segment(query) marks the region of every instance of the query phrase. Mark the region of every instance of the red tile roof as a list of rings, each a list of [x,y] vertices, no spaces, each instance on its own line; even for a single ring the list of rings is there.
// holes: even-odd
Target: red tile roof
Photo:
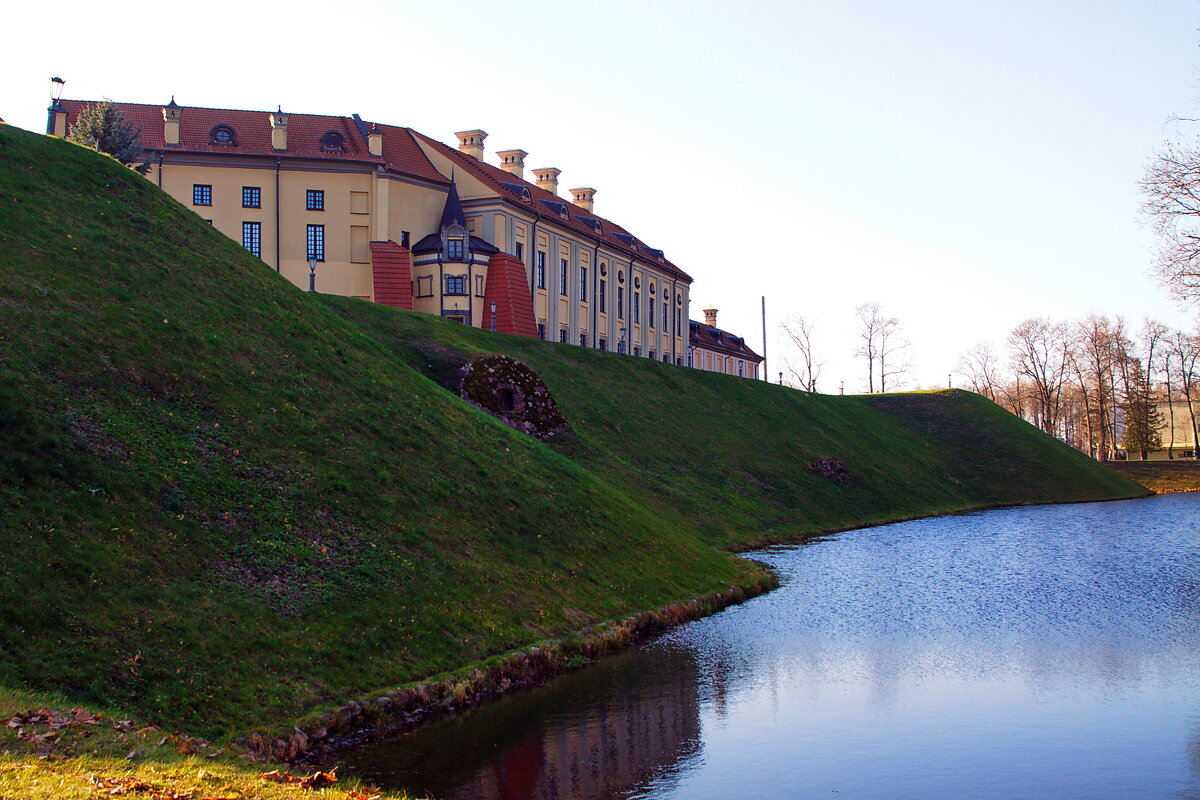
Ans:
[[[651,265],[678,279],[691,282],[691,277],[662,256],[662,251],[652,248],[620,226],[606,219],[587,212],[567,200],[524,180],[506,171],[465,154],[455,148],[412,130],[415,136],[451,159],[482,181],[505,200],[529,210],[594,240],[599,239],[610,248],[626,254],[645,264]],[[567,220],[546,205],[552,203],[565,207],[568,214]],[[528,192],[528,199],[505,186],[504,184],[523,186]],[[601,232],[584,220],[600,221]],[[621,239],[621,234],[638,245],[636,249]]]
[[[409,251],[393,241],[372,241],[370,245],[373,285],[375,301],[384,305],[413,310],[413,300],[411,282],[411,264]]]
[[[275,151],[272,146],[270,112],[181,106],[180,145],[168,147],[164,141],[164,125],[161,105],[114,103],[129,122],[142,128],[141,138],[144,148],[157,151],[261,156],[377,163],[399,172],[439,184],[445,184],[449,181],[433,167],[407,129],[390,126],[378,126],[384,133],[382,158],[370,155],[367,144],[352,117],[288,113],[287,151]],[[332,152],[320,149],[320,136],[330,130],[343,136],[345,152]],[[210,133],[218,125],[228,125],[236,133],[236,145],[213,144]],[[68,126],[73,125],[79,112],[93,101],[62,100],[61,104],[67,111]]]
[[[494,253],[489,262],[484,301],[484,315],[482,327],[490,329],[490,302],[496,302],[496,331],[537,339],[537,331],[532,301],[526,279],[526,271],[524,263],[513,255],[502,253]]]
[[[563,198],[414,130],[400,126],[374,124],[383,134],[383,157],[371,156],[354,117],[289,113],[287,151],[274,151],[271,139],[270,112],[182,106],[179,147],[165,145],[162,105],[114,103],[131,123],[141,127],[143,147],[156,151],[245,155],[377,163],[395,171],[444,186],[450,181],[434,168],[417,143],[417,139],[438,150],[479,179],[505,200],[579,233],[671,276],[690,283],[692,278],[665,258],[661,253],[611,221],[586,212]],[[320,136],[330,130],[343,135],[345,152],[329,152],[320,149]],[[228,125],[236,134],[236,145],[213,144],[210,132],[218,125]],[[67,111],[68,130],[83,107],[96,101],[64,100],[59,102]],[[527,190],[528,198],[509,187],[520,186]],[[566,211],[566,219],[554,210],[559,206]],[[374,123],[364,122],[368,131]]]
[[[693,320],[689,320],[690,334],[690,344],[710,350],[740,357],[759,364],[763,359],[746,345],[744,339],[728,332],[710,325]]]

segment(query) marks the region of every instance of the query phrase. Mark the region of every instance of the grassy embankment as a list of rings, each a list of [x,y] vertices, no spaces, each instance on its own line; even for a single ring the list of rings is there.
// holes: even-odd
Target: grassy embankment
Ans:
[[[825,397],[608,354],[465,329],[435,318],[301,292],[135,174],[81,148],[0,126],[0,547],[0,684],[9,699],[0,715],[16,713],[23,691],[51,692],[220,742],[253,729],[271,729],[318,709],[489,659],[599,623],[743,584],[762,584],[762,571],[725,550],[825,529],[1002,503],[1094,499],[1138,494],[1140,487],[1086,460],[976,397],[961,393],[865,398]],[[541,373],[577,432],[549,445],[520,436],[431,381],[479,350],[521,357]],[[854,477],[839,485],[807,470],[813,458],[841,459]],[[7,728],[0,748],[23,752]]]
[[[1113,461],[1108,464],[1114,469],[1157,493],[1194,492],[1200,491],[1200,461],[1177,459],[1169,461]]]

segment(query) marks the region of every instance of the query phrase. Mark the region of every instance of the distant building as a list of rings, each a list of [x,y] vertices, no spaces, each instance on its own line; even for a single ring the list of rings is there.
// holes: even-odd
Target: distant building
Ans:
[[[1194,459],[1196,454],[1197,440],[1196,422],[1200,422],[1200,397],[1191,402],[1191,411],[1187,400],[1163,401],[1155,403],[1162,422],[1159,431],[1161,438],[1161,447],[1147,451],[1145,460],[1152,461],[1179,459]],[[1120,451],[1127,460],[1143,460],[1141,451],[1126,452],[1121,444]],[[1192,420],[1195,413],[1196,421]]]
[[[705,323],[689,320],[690,336],[689,366],[699,369],[754,379],[759,377],[758,370],[763,358],[748,347],[744,339],[717,327],[717,308],[704,309]]]
[[[460,131],[456,149],[413,130],[350,117],[178,106],[173,100],[165,106],[113,103],[131,123],[142,128],[142,144],[152,157],[148,178],[300,287],[308,288],[312,260],[317,290],[440,315],[466,324],[682,364],[688,355],[687,315],[691,278],[643,240],[594,212],[595,188],[572,188],[570,201],[558,197],[559,168],[534,169],[535,183],[524,180],[525,150],[499,151],[499,167],[484,162],[484,130]],[[87,101],[60,100],[49,110],[48,133],[64,137]]]

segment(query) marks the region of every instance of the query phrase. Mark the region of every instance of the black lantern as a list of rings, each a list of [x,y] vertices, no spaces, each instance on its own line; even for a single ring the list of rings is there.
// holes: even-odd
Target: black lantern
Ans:
[[[50,79],[50,86],[52,102],[52,107],[58,107],[65,84],[65,80],[60,77],[55,76]]]

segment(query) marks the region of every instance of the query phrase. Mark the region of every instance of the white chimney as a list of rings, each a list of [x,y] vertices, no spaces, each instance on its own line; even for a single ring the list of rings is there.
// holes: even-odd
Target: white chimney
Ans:
[[[497,151],[497,155],[500,159],[500,166],[507,172],[515,176],[519,179],[523,179],[524,165],[524,158],[529,154],[525,151],[520,149],[515,150]]]
[[[536,184],[539,188],[557,195],[558,177],[561,173],[560,169],[552,167],[548,168],[533,169],[536,180]]]
[[[475,130],[456,132],[459,142],[459,150],[464,153],[478,160],[483,160],[484,152],[484,141],[488,135],[485,131],[477,129]]]
[[[593,213],[595,189],[590,187],[579,187],[569,190],[571,191],[574,204],[589,213]]]

